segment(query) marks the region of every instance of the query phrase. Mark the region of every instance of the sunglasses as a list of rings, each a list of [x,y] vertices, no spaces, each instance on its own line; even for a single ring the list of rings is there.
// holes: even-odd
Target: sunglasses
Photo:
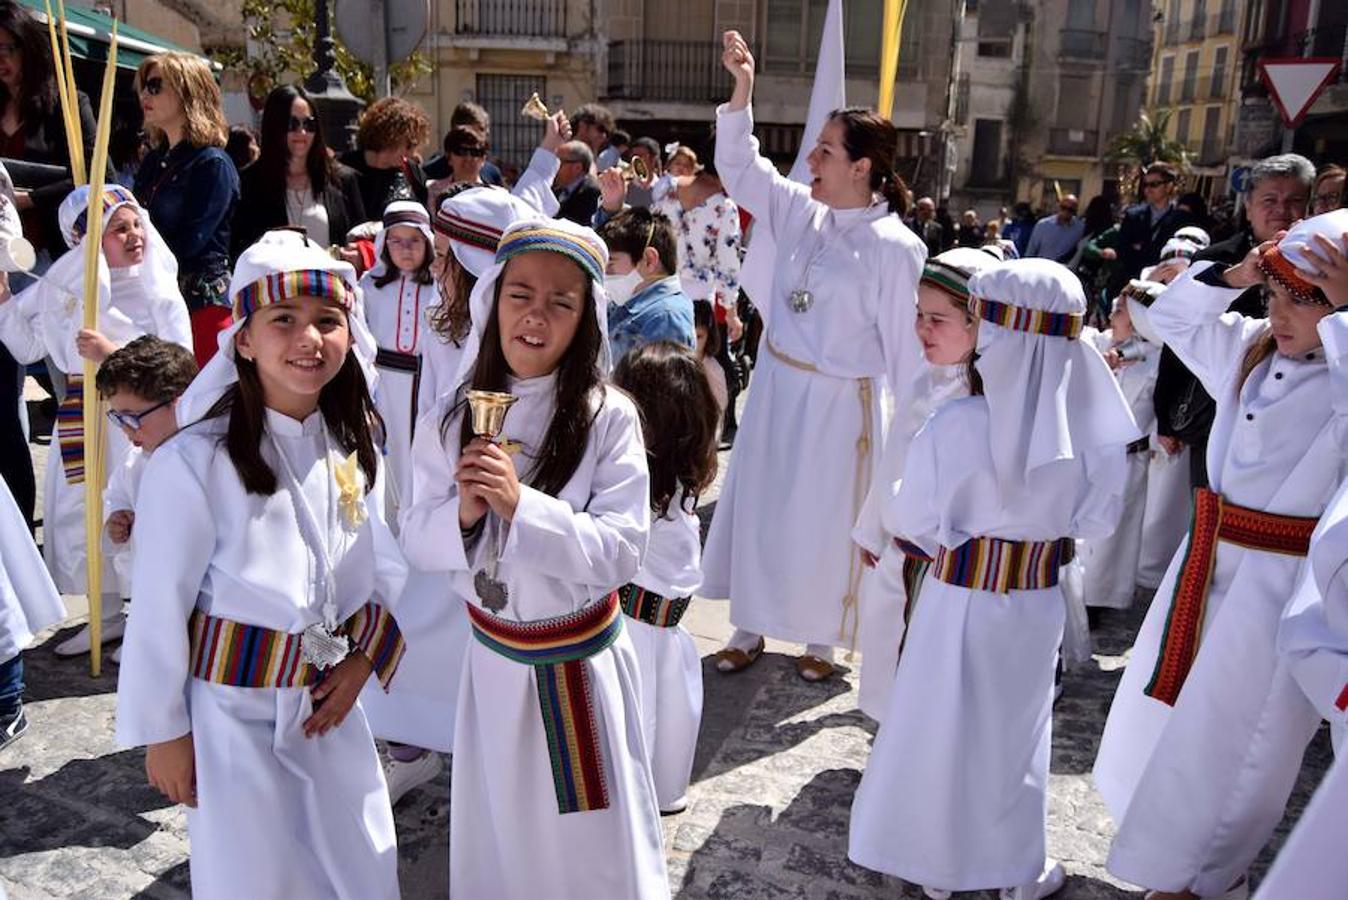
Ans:
[[[173,403],[172,399],[161,402],[137,414],[127,413],[109,409],[105,412],[108,419],[113,425],[120,426],[130,431],[138,431],[142,426],[143,420],[153,413]]]
[[[165,86],[164,79],[160,76],[155,76],[145,80],[140,89],[151,96],[159,96],[163,91]]]
[[[483,148],[457,148],[450,151],[452,155],[465,156],[475,158],[481,158],[485,157],[487,151]]]
[[[302,131],[311,134],[317,133],[318,128],[318,124],[315,118],[311,116],[302,119],[291,115],[288,122],[288,132],[292,133]]]
[[[1162,180],[1144,180],[1142,184],[1144,188],[1156,188],[1165,186],[1169,182]]]

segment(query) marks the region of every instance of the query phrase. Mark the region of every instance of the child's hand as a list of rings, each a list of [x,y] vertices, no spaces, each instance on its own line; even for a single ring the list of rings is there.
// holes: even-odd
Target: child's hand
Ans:
[[[460,499],[459,508],[459,521],[461,529],[466,530],[476,525],[485,515],[490,507],[487,501],[482,495],[478,485],[469,475],[472,470],[467,448],[456,466],[455,479],[459,488]]]
[[[598,177],[601,191],[601,207],[610,214],[616,214],[621,211],[626,196],[627,184],[620,170],[615,166],[600,173]]]
[[[562,144],[571,139],[572,131],[570,123],[564,111],[559,111],[549,116],[545,121],[545,132],[540,147],[545,150],[555,154]]]
[[[145,766],[149,783],[158,790],[173,803],[180,803],[192,808],[197,807],[193,738],[191,732],[169,741],[148,745]]]
[[[92,329],[80,329],[76,339],[76,345],[77,351],[81,357],[101,364],[107,356],[117,349],[116,345],[100,332]]]
[[[507,522],[512,521],[520,496],[520,486],[512,458],[499,445],[478,437],[465,448],[456,477],[460,480],[461,485],[470,485],[474,488],[476,496],[484,500],[501,519]]]
[[[1314,237],[1317,246],[1307,248],[1307,256],[1315,256],[1315,262],[1319,269],[1316,273],[1310,274],[1303,273],[1304,277],[1322,291],[1332,306],[1336,308],[1348,303],[1348,256],[1341,250],[1348,238],[1348,234],[1344,234],[1337,243],[1328,239],[1317,233]]]
[[[134,512],[126,509],[120,509],[115,511],[109,516],[106,527],[109,540],[116,544],[125,544],[130,538],[134,522]]]
[[[1231,288],[1245,288],[1264,283],[1265,279],[1259,265],[1263,255],[1278,245],[1277,244],[1287,232],[1279,231],[1274,239],[1261,243],[1251,249],[1240,263],[1227,269],[1221,279]]]
[[[304,722],[303,727],[306,738],[325,735],[331,729],[341,725],[373,670],[372,664],[362,652],[356,651],[331,669],[321,682],[310,690],[315,712]]]

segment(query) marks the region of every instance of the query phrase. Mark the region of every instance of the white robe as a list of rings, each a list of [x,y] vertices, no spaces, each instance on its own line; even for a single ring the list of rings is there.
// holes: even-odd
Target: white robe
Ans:
[[[432,306],[440,301],[435,283],[422,284],[401,275],[382,287],[377,286],[372,273],[365,273],[360,282],[365,320],[379,349],[420,358],[427,339],[434,340],[429,323]],[[410,493],[411,475],[410,461],[412,437],[419,414],[421,374],[378,365],[380,378],[373,397],[386,429],[384,454],[390,525],[396,529],[398,511]]]
[[[0,338],[20,363],[29,364],[50,356],[58,369],[67,374],[83,373],[83,361],[76,349],[75,339],[83,324],[83,303],[70,297],[68,303],[47,301],[51,294],[40,291],[38,282],[0,306]],[[44,481],[44,556],[57,588],[64,594],[86,593],[86,546],[84,512],[84,484],[71,485],[66,481],[55,433],[52,450],[48,455]],[[192,338],[187,309],[180,297],[151,297],[144,291],[145,284],[139,277],[139,267],[111,270],[110,290],[104,290],[99,319],[100,331],[118,347],[143,334],[153,334],[192,350]],[[109,473],[119,466],[130,445],[121,429],[105,425],[105,467]],[[116,592],[116,574],[109,560],[105,559],[103,577],[104,594]]]
[[[132,535],[124,544],[113,543],[107,536],[107,523],[112,514],[119,511],[134,512],[144,468],[149,458],[142,447],[132,446],[128,451],[118,466],[109,472],[108,482],[103,495],[103,551],[110,560],[117,578],[117,585],[121,598],[130,598],[131,572],[135,544],[134,521]]]
[[[1201,628],[1201,645],[1174,708],[1143,694],[1155,668],[1177,578],[1187,546],[1187,538],[1175,557],[1140,630],[1110,711],[1094,770],[1096,784],[1119,827],[1107,866],[1117,877],[1155,889],[1219,895],[1244,873],[1279,820],[1318,718],[1276,656],[1275,631],[1304,562],[1300,557],[1247,549],[1219,541]],[[1343,453],[1330,400],[1330,376],[1321,349],[1295,360],[1276,354],[1258,365],[1241,385],[1240,372],[1245,350],[1262,335],[1266,322],[1224,312],[1239,291],[1208,286],[1193,279],[1208,267],[1199,263],[1168,288],[1147,312],[1151,324],[1218,402],[1207,457],[1212,489],[1234,504],[1284,515],[1318,518],[1342,475]],[[1321,321],[1322,336],[1333,320]]]
[[[851,645],[857,610],[845,610],[844,602],[855,601],[862,567],[850,534],[881,454],[886,425],[882,412],[885,386],[910,384],[921,356],[914,330],[916,291],[925,252],[924,244],[881,203],[864,209],[832,209],[810,198],[808,187],[784,179],[758,152],[749,111],[718,111],[717,165],[729,197],[755,215],[755,228],[767,229],[776,243],[775,279],[769,300],[759,306],[765,325],[764,344],[704,553],[702,594],[731,600],[731,620],[738,628],[796,642]],[[814,301],[806,312],[793,312],[789,298],[796,289],[808,289]],[[815,369],[807,372],[780,359],[773,349]]]
[[[692,637],[683,626],[658,627],[628,617],[623,621],[636,652],[641,674],[640,695],[645,741],[650,753],[658,801],[662,809],[670,808],[687,793],[695,755],[703,703],[702,662]],[[666,516],[652,518],[646,553],[640,571],[631,581],[647,590],[670,599],[692,597],[700,585],[700,529],[697,517],[672,506]]]
[[[1185,539],[1192,510],[1192,492],[1190,480],[1189,446],[1183,446],[1178,454],[1171,456],[1156,441],[1148,469],[1142,542],[1137,577],[1138,585],[1152,591],[1158,588],[1178,547]]]
[[[996,593],[954,586],[928,575],[909,627],[890,699],[852,808],[848,858],[861,865],[930,887],[957,891],[1010,887],[1032,881],[1044,868],[1054,669],[1065,618],[1065,601],[1059,587]],[[1122,509],[1124,446],[1089,464],[1075,458],[1044,465],[1001,501],[990,449],[988,405],[982,396],[952,400],[934,414],[913,441],[894,508],[897,532],[934,555],[940,546],[954,548],[974,537],[1043,541],[1069,536],[1094,538],[1113,528]]]
[[[1121,609],[1131,606],[1138,580],[1138,570],[1141,557],[1150,457],[1149,449],[1127,455],[1127,482],[1123,515],[1116,530],[1098,539],[1084,542],[1081,547],[1085,581],[1084,598],[1088,606]],[[1144,352],[1143,358],[1120,367],[1114,373],[1139,429],[1149,435],[1154,435],[1156,419],[1153,398],[1161,351],[1159,346],[1143,341],[1139,345]],[[1106,332],[1101,350],[1110,346]]]
[[[969,395],[964,365],[932,366],[923,363],[906,391],[899,395],[879,468],[852,533],[854,543],[878,557],[877,565],[863,574],[860,597],[858,643],[862,654],[858,706],[870,717],[880,722],[887,707],[905,627],[904,613],[908,604],[903,578],[904,554],[894,543],[895,533],[889,530],[886,523],[893,523],[893,502],[898,493],[909,448],[913,438],[931,414],[950,400]]]
[[[398,897],[396,835],[383,774],[359,702],[341,724],[322,737],[305,738],[301,724],[313,712],[308,688],[239,688],[190,677],[187,621],[195,608],[226,619],[294,633],[322,619],[318,561],[299,531],[296,509],[284,484],[270,497],[247,493],[221,441],[228,418],[220,417],[185,429],[158,448],[149,463],[137,509],[136,531],[141,545],[161,548],[160,552],[138,554],[133,567],[133,596],[119,677],[116,738],[125,748],[167,741],[190,732],[194,739],[198,808],[188,811],[193,895],[200,900],[246,897],[347,898],[363,900]],[[406,570],[393,537],[383,523],[378,484],[365,496],[369,519],[355,530],[342,525],[333,549],[339,621],[372,599],[394,612]],[[301,423],[268,409],[265,428],[284,449],[318,520],[329,522],[331,467],[320,464],[324,446],[318,413]],[[279,473],[274,446],[264,436],[262,456]]]
[[[613,645],[586,660],[610,801],[607,809],[559,814],[534,672],[472,639],[468,644],[457,707],[450,812],[450,890],[455,897],[658,898],[669,896],[655,788],[641,720],[641,671],[631,638],[623,631]],[[477,605],[472,575],[486,564],[491,531],[500,525],[498,578],[508,586],[509,604],[499,615],[514,621],[535,621],[572,613],[589,605],[637,575],[649,528],[648,474],[636,409],[622,393],[609,390],[591,427],[589,441],[575,474],[556,498],[523,484],[513,521],[506,527],[489,514],[485,533],[466,549],[460,536],[458,491],[453,475],[459,454],[459,418],[456,414],[444,443],[437,429],[419,428],[413,449],[414,503],[404,516],[401,541],[410,563],[428,571],[452,571],[456,591]],[[519,398],[507,415],[503,437],[524,444],[514,460],[525,481],[554,410],[555,374],[512,383],[509,390]]]
[[[20,653],[41,630],[64,619],[66,612],[25,522],[6,484],[0,479],[0,663],[8,662]]]

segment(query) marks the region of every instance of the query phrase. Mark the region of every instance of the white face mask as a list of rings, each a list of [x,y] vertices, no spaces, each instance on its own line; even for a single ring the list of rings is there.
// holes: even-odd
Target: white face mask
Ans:
[[[618,305],[623,305],[627,303],[642,280],[641,274],[635,266],[630,272],[622,275],[605,275],[604,284],[605,291],[610,301]]]

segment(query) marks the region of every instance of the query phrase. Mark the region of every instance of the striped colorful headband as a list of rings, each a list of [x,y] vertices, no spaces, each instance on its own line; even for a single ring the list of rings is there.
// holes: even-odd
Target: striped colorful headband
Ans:
[[[1259,262],[1259,268],[1266,277],[1287,291],[1295,302],[1304,305],[1330,305],[1320,289],[1306,280],[1292,262],[1275,246],[1263,254]]]
[[[502,231],[485,223],[479,222],[441,210],[437,213],[434,230],[453,240],[490,252],[495,252],[500,244]]]
[[[304,269],[269,274],[245,286],[236,293],[233,299],[233,318],[236,322],[245,319],[260,308],[300,297],[314,297],[334,304],[349,312],[352,308],[355,291],[335,273],[319,269]]]
[[[496,254],[496,264],[503,264],[524,253],[540,251],[554,252],[572,259],[595,281],[603,282],[604,262],[598,252],[585,241],[568,232],[558,229],[541,226],[523,228],[512,232],[501,241]]]
[[[397,225],[411,225],[419,227],[428,227],[430,223],[429,216],[424,212],[417,212],[409,210],[399,210],[385,215],[382,220],[382,224],[385,229]]]
[[[139,207],[138,201],[130,190],[120,185],[111,185],[106,188],[102,195],[102,210],[105,215],[118,206],[128,204]],[[87,232],[87,213],[88,209],[87,204],[85,209],[77,216],[72,226],[72,230],[81,236]]]
[[[1008,329],[1044,336],[1077,339],[1081,333],[1084,323],[1084,315],[1072,313],[1059,313],[1023,307],[973,296],[970,300],[970,313],[974,316]]]
[[[970,295],[968,285],[971,276],[958,268],[934,259],[930,259],[925,262],[920,282],[942,291],[967,304]]]
[[[1160,264],[1173,259],[1193,259],[1198,249],[1194,246],[1189,244],[1183,244],[1173,248],[1162,254],[1158,261]]]
[[[1124,286],[1120,293],[1121,298],[1135,300],[1144,307],[1150,307],[1161,292],[1149,283],[1135,280]]]

